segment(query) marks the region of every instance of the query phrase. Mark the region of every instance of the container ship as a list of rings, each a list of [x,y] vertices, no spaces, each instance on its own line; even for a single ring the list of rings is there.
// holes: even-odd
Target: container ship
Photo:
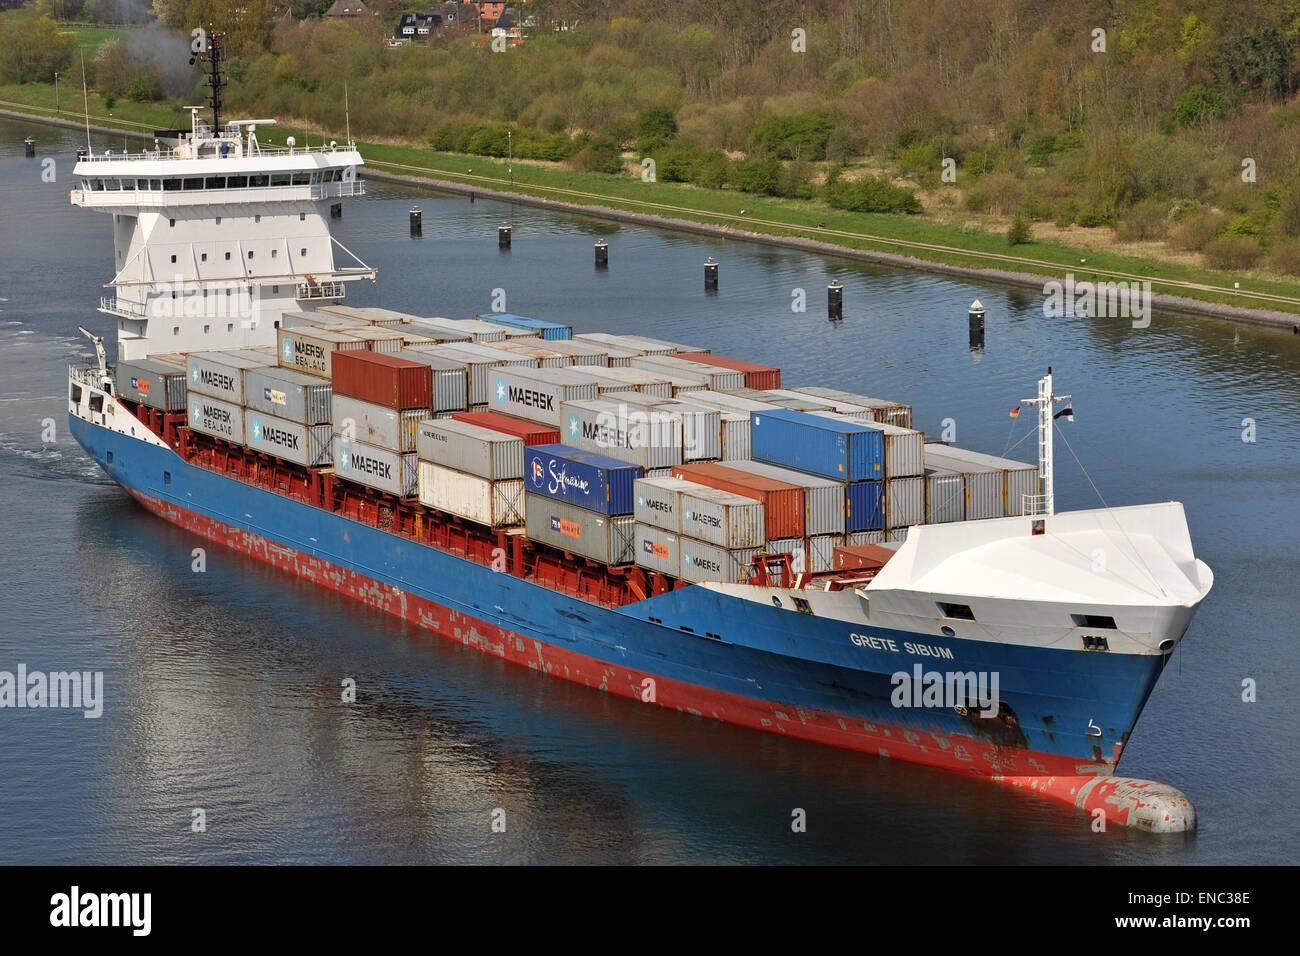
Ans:
[[[932,441],[914,427],[909,405],[847,390],[785,383],[778,369],[647,336],[576,332],[565,323],[500,313],[457,320],[345,305],[347,285],[376,275],[330,235],[332,206],[365,193],[355,144],[263,145],[256,132],[274,121],[205,122],[194,108],[188,130],[159,131],[151,149],[82,155],[70,202],[112,215],[115,269],[99,311],[116,319],[116,361],[93,332],[97,357],[69,368],[69,426],[80,445],[147,511],[198,535],[501,659],[653,707],[983,777],[1059,800],[1115,823],[1159,832],[1193,829],[1195,808],[1175,787],[1120,775],[1116,766],[1149,695],[1212,583],[1211,570],[1195,556],[1180,503],[1055,512],[1052,467],[1053,420],[1065,412],[1047,374],[1026,406],[1038,414],[1039,462],[1034,466]]]

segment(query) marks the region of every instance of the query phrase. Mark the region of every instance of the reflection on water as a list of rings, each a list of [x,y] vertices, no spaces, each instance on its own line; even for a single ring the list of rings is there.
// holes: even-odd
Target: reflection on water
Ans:
[[[1240,703],[1241,678],[1284,689],[1300,679],[1288,632],[1300,562],[1295,539],[1300,343],[1295,338],[1212,322],[1157,316],[1146,331],[1119,319],[1045,319],[1033,292],[874,268],[764,247],[557,216],[527,207],[428,195],[372,181],[369,199],[346,204],[338,239],[381,272],[379,284],[350,287],[349,301],[452,317],[486,311],[500,288],[510,309],[591,330],[636,331],[782,366],[787,384],[828,383],[914,404],[918,426],[935,433],[951,417],[960,445],[1032,458],[1031,423],[1006,416],[1050,364],[1060,389],[1075,396],[1076,421],[1058,445],[1058,503],[1070,507],[1116,504],[1172,498],[1185,502],[1199,554],[1216,570],[1217,587],[1159,684],[1121,767],[1186,789],[1204,820],[1201,833],[1173,840],[1115,831],[1097,835],[1071,810],[974,780],[668,713],[513,668],[213,547],[203,575],[189,570],[196,539],[143,513],[82,456],[63,427],[63,365],[87,349],[75,326],[108,327],[91,309],[112,266],[108,221],[68,207],[65,181],[42,188],[18,144],[30,130],[69,176],[76,133],[0,121],[0,211],[24,229],[0,229],[0,521],[13,545],[0,551],[0,665],[104,670],[108,696],[102,720],[55,712],[5,712],[0,727],[6,772],[0,783],[0,862],[425,862],[1296,862],[1295,849],[1266,835],[1287,825],[1297,790],[1286,763],[1300,732],[1288,694],[1261,692],[1259,704]],[[967,349],[966,307],[976,297],[987,305],[987,348],[977,355]],[[845,321],[825,320],[825,286],[834,278],[845,285]],[[721,262],[720,294],[704,296],[702,262],[710,254]],[[416,196],[424,212],[424,239],[409,239],[406,211]],[[515,225],[513,249],[498,251],[495,226],[507,218]],[[593,268],[592,242],[610,241],[610,269]],[[206,811],[207,833],[190,832],[193,808]],[[41,422],[57,419],[57,442],[41,442]],[[807,811],[808,832],[791,832],[793,809]],[[343,679],[357,680],[357,703],[341,701]],[[1241,442],[1244,418],[1256,420],[1257,442]],[[505,810],[506,832],[491,831],[495,809]],[[790,310],[802,288],[808,311]]]

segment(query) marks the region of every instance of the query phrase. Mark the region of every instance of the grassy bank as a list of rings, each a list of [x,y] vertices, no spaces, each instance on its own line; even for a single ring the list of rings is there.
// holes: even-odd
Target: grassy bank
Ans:
[[[855,213],[836,210],[819,201],[771,198],[675,183],[643,183],[637,170],[622,175],[576,172],[557,164],[515,162],[512,182],[506,162],[481,157],[438,152],[414,145],[386,142],[360,143],[368,164],[378,169],[567,202],[594,205],[774,235],[813,238],[850,249],[901,254],[931,262],[973,268],[991,268],[1058,279],[1072,271],[1078,279],[1149,280],[1154,291],[1222,305],[1300,313],[1300,281],[1220,272],[1181,262],[1119,253],[1046,238],[1010,248],[1003,234],[978,217],[958,212],[933,212],[915,216]],[[133,130],[187,126],[188,112],[166,104],[117,101],[110,108],[104,99],[92,93],[88,107],[93,124]],[[54,114],[54,89],[48,84],[0,85],[0,107],[48,116]],[[282,143],[287,135],[296,135],[300,144],[342,135],[310,131],[291,124],[261,131],[264,142]],[[81,90],[62,89],[62,117],[75,120],[81,116]]]

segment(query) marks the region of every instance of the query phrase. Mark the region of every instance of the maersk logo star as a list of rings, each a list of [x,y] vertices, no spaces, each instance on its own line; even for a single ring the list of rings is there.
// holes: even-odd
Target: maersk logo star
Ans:
[[[290,339],[285,339],[283,347],[283,356],[286,361],[292,361],[292,344]]]
[[[578,416],[575,414],[571,414],[569,420],[569,433],[571,437],[577,437],[580,432],[580,424]]]
[[[346,447],[340,450],[340,467],[344,470],[349,470],[349,465],[350,455],[349,451]]]
[[[497,400],[500,402],[504,402],[506,393],[506,387],[504,380],[498,379],[496,385]]]
[[[191,366],[191,378],[196,384],[199,380],[199,370],[197,366]]]
[[[253,437],[254,441],[261,441],[261,425],[260,420],[255,419],[253,422]]]

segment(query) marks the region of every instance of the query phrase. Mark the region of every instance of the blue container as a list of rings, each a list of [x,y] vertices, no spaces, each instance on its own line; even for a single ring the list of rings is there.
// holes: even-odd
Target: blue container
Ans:
[[[826,418],[797,411],[783,410],[751,411],[751,454],[754,459],[845,482],[884,478],[885,450],[883,432],[855,422]]]
[[[478,315],[480,320],[515,328],[524,329],[538,333],[543,340],[572,340],[573,331],[571,327],[528,317],[505,313],[489,313]]]
[[[884,482],[880,480],[872,480],[851,483],[846,486],[846,530],[850,533],[863,531],[880,530],[884,529]]]
[[[644,467],[595,453],[560,444],[528,446],[525,452],[525,491],[565,502],[603,515],[614,516],[633,513],[635,501],[635,481],[644,476]]]

